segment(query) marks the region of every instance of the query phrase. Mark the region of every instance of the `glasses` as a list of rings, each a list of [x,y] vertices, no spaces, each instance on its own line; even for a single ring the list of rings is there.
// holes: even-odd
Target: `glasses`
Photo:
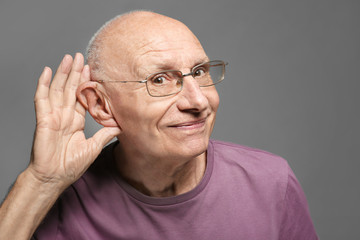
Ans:
[[[132,82],[145,83],[148,91],[149,95],[153,97],[163,97],[172,95],[176,94],[182,90],[183,86],[183,81],[184,77],[191,76],[196,79],[200,87],[205,87],[212,86],[220,82],[224,79],[225,69],[226,62],[219,60],[214,60],[197,65],[191,69],[191,73],[184,74],[180,71],[176,70],[171,70],[159,72],[147,76],[145,80],[135,81],[125,81],[111,80],[107,81],[101,80],[93,80],[101,83],[110,82],[114,82],[125,83]]]

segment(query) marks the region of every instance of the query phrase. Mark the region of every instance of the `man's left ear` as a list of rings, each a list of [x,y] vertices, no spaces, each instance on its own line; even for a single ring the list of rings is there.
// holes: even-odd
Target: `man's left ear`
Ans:
[[[98,83],[93,81],[88,81],[81,84],[78,88],[76,94],[78,100],[82,105],[90,114],[96,122],[106,127],[119,127],[115,119],[114,118],[106,98],[102,92],[98,88]]]

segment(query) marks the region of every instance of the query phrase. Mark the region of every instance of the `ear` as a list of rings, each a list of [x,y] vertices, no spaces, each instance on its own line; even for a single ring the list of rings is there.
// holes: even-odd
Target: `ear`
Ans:
[[[98,83],[93,81],[88,81],[81,84],[78,88],[76,93],[78,101],[82,104],[84,108],[88,111],[95,121],[105,127],[119,127],[112,113],[106,98],[102,92],[98,90]]]

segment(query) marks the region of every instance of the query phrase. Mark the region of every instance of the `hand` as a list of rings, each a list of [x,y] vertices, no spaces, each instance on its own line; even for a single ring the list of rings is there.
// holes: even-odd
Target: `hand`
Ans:
[[[31,159],[28,169],[35,178],[43,183],[53,183],[62,190],[74,182],[82,175],[95,159],[101,151],[104,146],[114,137],[120,133],[119,127],[105,127],[99,130],[93,137],[86,139],[84,134],[85,118],[86,109],[76,100],[76,91],[79,85],[84,82],[90,80],[90,75],[89,66],[84,66],[84,60],[82,54],[77,53],[74,60],[70,55],[66,55],[59,66],[51,84],[51,69],[46,66],[39,79],[37,90],[35,95],[36,127],[32,152]]]

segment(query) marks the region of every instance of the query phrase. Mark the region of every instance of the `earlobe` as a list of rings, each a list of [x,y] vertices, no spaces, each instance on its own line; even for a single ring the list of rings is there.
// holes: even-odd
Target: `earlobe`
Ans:
[[[99,90],[97,84],[99,83],[89,81],[85,82],[78,87],[76,94],[78,100],[82,105],[90,114],[96,122],[106,127],[119,127],[115,119],[114,118],[106,98],[103,93]]]

